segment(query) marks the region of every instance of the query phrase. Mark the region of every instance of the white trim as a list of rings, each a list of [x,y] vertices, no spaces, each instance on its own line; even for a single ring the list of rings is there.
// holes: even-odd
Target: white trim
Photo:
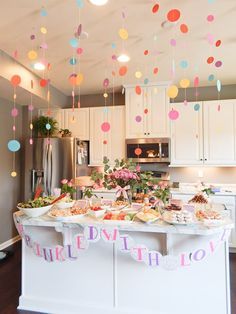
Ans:
[[[12,245],[20,240],[22,238],[18,235],[16,236],[15,237],[10,239],[5,242],[4,241],[1,245],[0,243],[0,250],[2,250]]]

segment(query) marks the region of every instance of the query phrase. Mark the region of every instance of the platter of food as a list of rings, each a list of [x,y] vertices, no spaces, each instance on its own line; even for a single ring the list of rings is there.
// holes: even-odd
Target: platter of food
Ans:
[[[161,214],[153,209],[149,208],[147,208],[137,213],[135,217],[136,217],[143,222],[148,223],[152,223],[156,221],[160,218],[161,218]]]
[[[83,217],[87,214],[88,209],[86,208],[72,207],[74,208],[59,209],[55,209],[51,210],[48,214],[49,217],[55,219],[53,220],[62,221],[69,221],[77,219]]]
[[[53,200],[53,198],[49,197],[38,197],[37,199],[26,201],[28,202],[24,202],[18,203],[17,208],[29,217],[37,217],[41,216],[45,214],[52,208],[53,204],[51,204]]]
[[[197,219],[205,224],[210,225],[221,224],[223,222],[223,218],[221,214],[218,212],[214,210],[208,210],[204,211],[202,210],[198,210],[195,215]]]
[[[120,210],[128,206],[129,206],[129,202],[127,201],[120,201],[118,200],[113,202],[111,207],[110,210]]]
[[[191,212],[184,210],[173,210],[171,211],[165,211],[162,216],[162,219],[166,222],[170,224],[179,225],[190,225],[196,223],[196,221],[193,214]]]
[[[126,213],[121,211],[118,211],[114,212],[107,212],[103,218],[103,220],[105,223],[118,224],[116,223],[128,224],[132,223],[133,219],[135,215],[136,214]]]

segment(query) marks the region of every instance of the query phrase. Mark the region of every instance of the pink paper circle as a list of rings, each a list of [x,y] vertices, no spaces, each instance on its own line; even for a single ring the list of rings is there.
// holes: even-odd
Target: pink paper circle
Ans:
[[[31,137],[29,140],[29,144],[32,145],[33,143],[33,139]]]
[[[105,79],[104,79],[103,83],[103,87],[108,87],[109,85],[109,79],[107,78]]]
[[[175,39],[171,39],[170,41],[170,45],[174,47],[175,47],[177,43]]]
[[[168,115],[171,120],[177,120],[179,117],[179,112],[176,110],[172,109],[169,113]]]
[[[102,122],[101,129],[103,132],[108,132],[110,129],[110,124],[108,122],[104,122],[103,124]]]
[[[14,124],[12,129],[14,130],[12,131],[16,131],[16,126]]]
[[[115,60],[113,61],[117,60],[117,56],[113,54],[112,56],[112,60]]]
[[[83,52],[83,48],[79,47],[80,48],[76,48],[78,49],[76,50],[78,55],[82,54]]]
[[[215,65],[217,68],[221,67],[222,65],[222,60],[221,62],[220,60],[216,62]]]
[[[18,116],[18,109],[17,108],[13,108],[11,112],[11,116],[14,117]]]
[[[138,114],[135,118],[135,121],[139,123],[140,122],[142,121],[142,117],[139,115]]]
[[[28,108],[29,111],[33,111],[34,109],[33,105],[31,103],[28,107]]]
[[[207,21],[209,22],[213,22],[214,20],[214,15],[211,14],[207,16]]]

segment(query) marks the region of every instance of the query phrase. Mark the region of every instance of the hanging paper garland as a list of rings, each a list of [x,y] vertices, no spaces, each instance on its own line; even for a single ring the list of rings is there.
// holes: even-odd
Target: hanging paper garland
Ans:
[[[169,113],[168,115],[171,121],[172,120],[177,120],[179,117],[179,113],[176,109],[175,111],[172,107],[172,109]]]
[[[178,87],[175,85],[173,85],[169,87],[167,91],[167,94],[169,98],[176,98],[178,94]]]
[[[152,8],[152,13],[154,13],[154,14],[158,12],[159,8],[160,7],[158,3],[156,3]]]
[[[180,11],[177,9],[173,9],[169,11],[167,15],[167,20],[170,22],[174,22],[178,21],[181,15]]]

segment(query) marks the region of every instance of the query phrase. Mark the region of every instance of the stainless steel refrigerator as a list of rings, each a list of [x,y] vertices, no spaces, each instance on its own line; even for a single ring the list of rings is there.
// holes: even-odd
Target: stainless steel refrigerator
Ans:
[[[46,138],[35,138],[34,143],[31,147],[27,144],[25,148],[26,155],[25,162],[25,199],[28,199],[32,197],[37,186],[42,185],[45,195],[52,195],[55,188],[59,188],[61,185],[61,180],[65,178],[70,180],[79,176],[90,175],[90,170],[88,166],[89,162],[89,142],[85,141],[80,141],[79,139],[70,137],[66,137],[62,138],[50,138],[50,141]],[[79,197],[79,192],[78,190],[77,197]]]

